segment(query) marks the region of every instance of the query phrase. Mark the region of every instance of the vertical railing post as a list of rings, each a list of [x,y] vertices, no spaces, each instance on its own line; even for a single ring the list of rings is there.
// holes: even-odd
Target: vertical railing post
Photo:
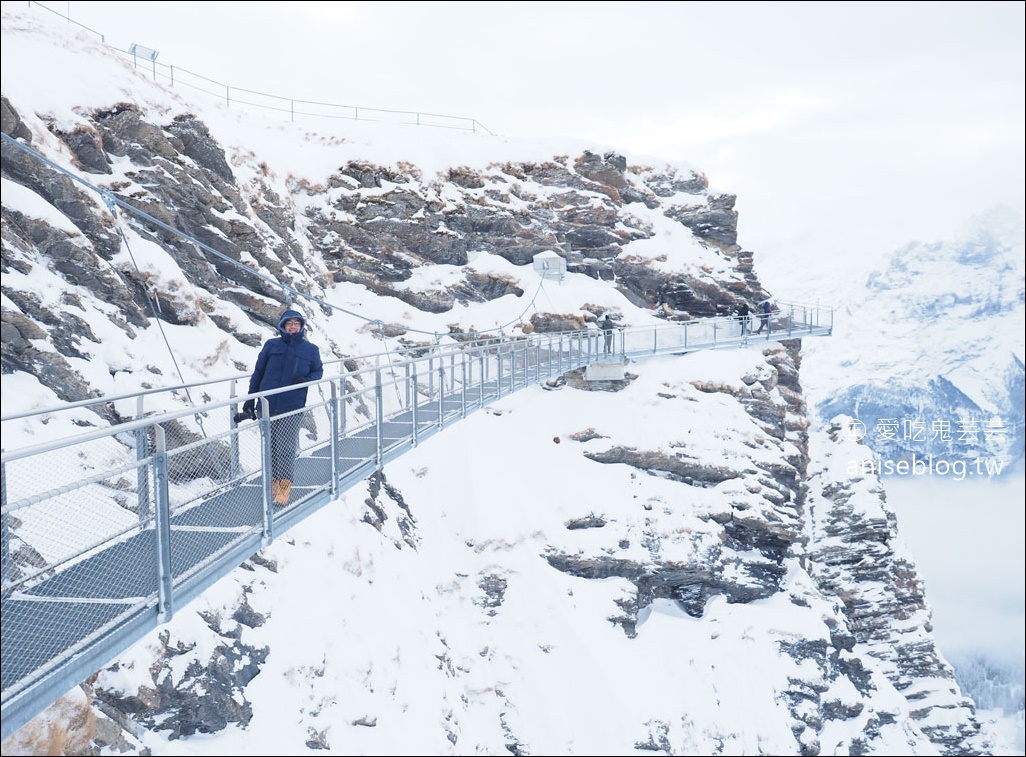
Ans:
[[[412,391],[412,396],[415,398],[411,405],[411,417],[412,427],[411,442],[414,447],[418,444],[419,436],[419,403],[417,399],[419,397],[418,382],[418,376],[415,364],[411,364],[411,370],[408,372],[409,376],[409,384],[408,391]]]
[[[517,344],[514,340],[509,343],[509,386],[508,384],[509,392],[507,393],[512,393],[516,390],[517,384],[516,380],[517,362]]]
[[[509,381],[507,395],[515,391],[518,385],[517,378],[517,371],[519,370],[520,350],[518,341],[512,339],[507,343],[508,355],[508,361]]]
[[[379,367],[375,369],[375,411],[376,433],[375,470],[381,470],[383,459],[383,424],[384,420],[383,401],[383,390],[381,369]]]
[[[230,438],[230,458],[229,462],[230,468],[229,474],[231,479],[235,479],[239,477],[241,473],[241,457],[239,439],[237,430],[238,426],[234,419],[239,410],[238,404],[233,402],[227,409],[229,416],[229,426],[232,432]],[[234,378],[230,383],[230,396],[234,398],[236,395],[236,381]]]
[[[529,367],[529,357],[525,343],[518,339],[513,342],[514,351],[518,358],[521,377],[520,382],[515,384],[515,386],[526,386]]]
[[[331,480],[330,491],[333,497],[338,493],[340,466],[340,457],[341,441],[338,434],[338,416],[340,405],[338,390],[334,381],[329,381],[330,394],[328,408],[328,425],[330,432],[330,457],[331,465],[330,474]]]
[[[154,485],[154,533],[157,580],[157,613],[159,622],[164,623],[170,620],[174,613],[173,588],[173,578],[171,564],[171,544],[168,463],[165,432],[159,424],[152,425],[154,441],[154,452],[152,458],[152,470]]]
[[[150,478],[145,466],[139,465],[137,469],[137,512],[140,525],[144,525],[150,516],[152,502],[149,484]],[[137,428],[134,433],[135,458],[138,464],[149,456],[148,442],[148,428]],[[136,419],[141,419],[143,415],[143,396],[140,395],[137,399]]]
[[[414,362],[408,359],[404,362],[405,376],[406,380],[404,383],[405,401],[408,408],[411,404],[411,385],[410,380],[411,370],[415,370],[413,363]],[[412,396],[413,398],[413,404],[416,404],[416,396],[415,392]]]
[[[273,538],[273,526],[272,509],[273,505],[272,482],[273,469],[271,435],[271,420],[269,414],[269,405],[266,397],[260,397],[257,406],[259,410],[258,421],[261,443],[261,481],[263,493],[263,523],[262,540],[265,545],[269,544]]]
[[[10,553],[8,521],[8,515],[4,512],[0,517],[0,553],[0,585],[5,593],[7,584],[10,579]],[[7,503],[6,480],[6,464],[1,464],[0,469],[0,508],[6,508]]]
[[[503,356],[503,343],[501,337],[497,349],[497,362],[496,369],[497,373],[496,380],[496,398],[500,398],[502,394],[502,379],[504,363]]]
[[[468,369],[468,358],[465,352],[461,352],[461,418],[465,418],[467,414],[467,397]]]
[[[429,398],[434,396],[435,392],[434,361],[433,355],[428,357],[428,396]]]
[[[439,360],[438,373],[439,371],[438,383],[439,387],[437,405],[438,420],[437,425],[440,430],[444,425],[444,417],[445,375],[445,371],[441,360]]]
[[[338,380],[339,388],[339,408],[338,425],[339,423],[338,435],[340,440],[345,438],[347,431],[347,406],[348,391],[345,384],[345,375],[341,374]]]
[[[478,397],[479,407],[483,407],[485,403],[484,391],[488,372],[487,368],[488,364],[486,352],[482,347],[478,349],[479,373],[478,382],[479,386]]]

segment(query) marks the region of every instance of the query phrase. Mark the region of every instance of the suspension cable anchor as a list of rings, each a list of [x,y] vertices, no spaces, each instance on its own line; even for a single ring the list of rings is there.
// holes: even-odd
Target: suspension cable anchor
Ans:
[[[110,212],[116,217],[118,205],[114,194],[108,189],[100,189],[99,192],[105,204]]]

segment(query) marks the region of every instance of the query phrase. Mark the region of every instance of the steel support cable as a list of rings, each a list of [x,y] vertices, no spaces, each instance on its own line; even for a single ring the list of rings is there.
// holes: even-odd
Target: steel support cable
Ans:
[[[112,193],[108,191],[101,191],[101,196],[117,223],[118,232],[124,244],[130,259],[138,275],[143,291],[152,311],[154,320],[161,335],[180,381],[183,385],[187,383],[181,370],[174,351],[171,346],[164,329],[158,300],[150,295],[149,287],[135,257],[121,223],[121,217],[117,210],[118,206]],[[197,412],[194,417],[203,437],[207,438],[201,415]],[[187,386],[184,390],[189,405],[195,408],[195,403]]]
[[[510,320],[505,323],[496,325],[496,329],[499,333],[501,337],[504,337],[504,328],[523,322],[525,313],[534,306],[539,292],[542,291],[544,278],[539,281],[539,285],[531,299],[525,306],[519,315]]]
[[[539,284],[539,289],[535,296],[536,299],[539,293],[544,293],[549,304],[555,310],[555,304],[552,299],[547,290],[544,290],[544,277],[543,277]],[[534,303],[534,299],[532,299],[532,304]]]
[[[395,389],[397,399],[401,404],[401,395],[397,381],[395,381],[395,364],[393,363],[392,354],[389,349],[384,330],[384,323],[379,320],[376,323],[379,329],[380,338],[384,347],[388,366],[389,364],[389,371],[393,378],[393,385]],[[436,345],[437,347],[438,338],[436,333]]]

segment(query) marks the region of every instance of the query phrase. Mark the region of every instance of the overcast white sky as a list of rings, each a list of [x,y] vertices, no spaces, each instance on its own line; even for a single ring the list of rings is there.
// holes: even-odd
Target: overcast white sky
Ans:
[[[134,42],[160,51],[158,60],[228,85],[298,99],[371,108],[428,112],[474,119],[495,133],[510,136],[567,136],[592,140],[615,149],[693,163],[707,174],[713,187],[738,194],[740,245],[759,252],[760,273],[774,289],[794,254],[838,269],[888,253],[906,242],[948,239],[967,217],[1000,202],[1021,208],[1024,201],[1024,2],[915,2],[55,2],[43,4],[103,34],[106,42],[125,50]]]

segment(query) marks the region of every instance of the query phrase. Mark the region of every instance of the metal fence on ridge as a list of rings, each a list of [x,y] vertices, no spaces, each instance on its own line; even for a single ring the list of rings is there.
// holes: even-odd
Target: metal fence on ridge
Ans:
[[[145,71],[154,80],[173,87],[183,86],[215,98],[229,108],[249,108],[265,112],[281,114],[292,121],[302,117],[345,119],[456,129],[494,136],[492,132],[475,119],[427,112],[376,108],[296,99],[228,85],[181,67],[158,61],[159,51],[134,43],[126,51],[108,43],[104,34],[72,19],[69,8],[66,14],[40,3],[29,0],[28,4],[49,12],[94,35],[111,50],[131,61],[134,67]]]

